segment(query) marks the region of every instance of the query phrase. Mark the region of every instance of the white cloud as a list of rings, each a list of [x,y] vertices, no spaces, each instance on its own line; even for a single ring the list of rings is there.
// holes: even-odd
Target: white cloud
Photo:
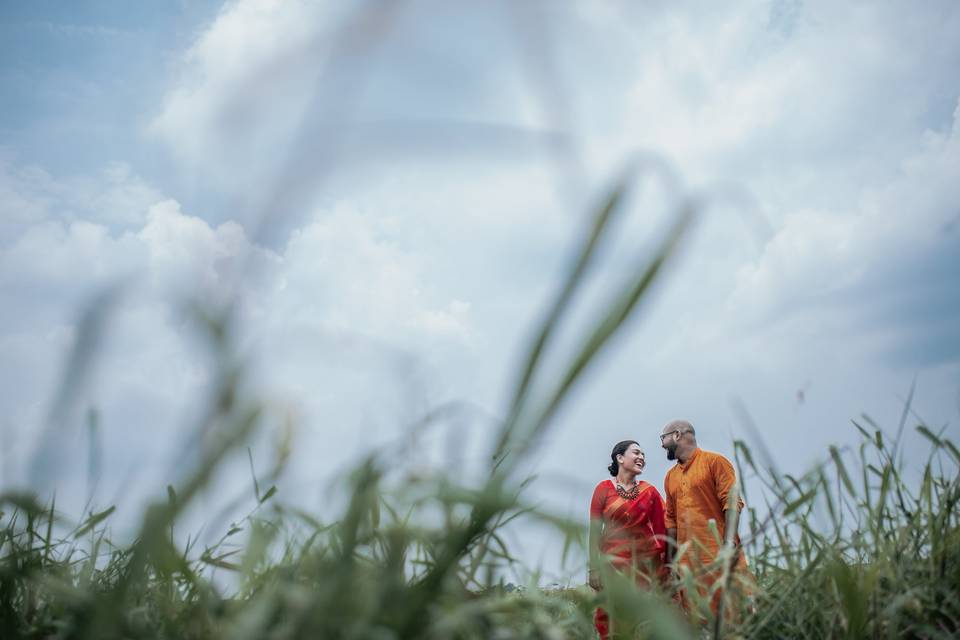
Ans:
[[[804,201],[823,208],[856,196],[861,186],[890,178],[897,159],[911,152],[918,132],[947,122],[957,97],[956,85],[943,82],[960,59],[960,45],[953,36],[960,27],[960,15],[946,2],[915,12],[910,4],[839,5],[821,2],[756,2],[736,6],[706,4],[697,11],[661,11],[592,15],[592,28],[624,36],[584,47],[569,64],[590,83],[580,95],[591,154],[600,159],[614,150],[620,154],[636,146],[658,150],[678,163],[685,176],[698,182],[722,177],[746,184],[776,219]],[[586,65],[596,66],[600,54],[624,61],[615,74],[588,75]]]
[[[244,268],[265,269],[278,259],[270,252],[250,244],[243,229],[236,222],[228,221],[214,228],[200,218],[181,213],[179,203],[173,200],[165,200],[151,206],[148,211],[146,223],[135,235],[143,246],[149,259],[149,273],[151,278],[174,291],[198,291],[208,295],[227,295],[236,288],[236,279],[242,277]]]
[[[337,27],[348,7],[302,1],[278,3],[265,0],[245,0],[226,3],[216,18],[185,53],[179,65],[177,82],[165,97],[161,110],[150,125],[150,131],[167,144],[184,170],[193,175],[199,173],[206,187],[244,189],[253,181],[271,180],[302,122],[303,111],[313,95],[318,76],[323,70],[333,28]]]
[[[159,191],[134,173],[124,163],[115,163],[106,167],[96,175],[83,174],[59,178],[52,176],[42,168],[35,165],[20,165],[13,158],[0,159],[0,244],[10,241],[32,225],[46,221],[64,222],[81,221],[107,225],[113,228],[122,229],[139,225],[148,206],[160,199]]]
[[[56,193],[50,193],[53,182],[48,174],[36,167],[18,167],[10,159],[0,157],[0,225],[0,240],[7,238],[28,225],[44,219],[51,203],[56,197]]]
[[[353,425],[366,418],[396,428],[397,406],[419,401],[400,390],[425,375],[418,361],[435,368],[467,347],[473,330],[469,302],[443,293],[432,286],[428,260],[403,243],[403,227],[390,218],[345,205],[319,210],[278,253],[253,244],[235,221],[215,226],[182,211],[176,200],[160,199],[137,213],[141,226],[126,231],[61,215],[54,206],[0,251],[0,300],[2,405],[20,441],[24,466],[36,431],[41,427],[74,333],[78,310],[97,290],[122,280],[131,283],[108,321],[107,336],[94,373],[87,380],[82,402],[99,408],[109,441],[106,457],[143,456],[141,470],[147,479],[170,473],[162,467],[209,383],[208,366],[179,305],[184,296],[214,303],[234,293],[242,304],[240,341],[256,366],[254,377],[266,395],[293,406],[313,421],[336,416],[344,438],[358,437]],[[62,442],[67,447],[80,437],[76,420]],[[51,180],[49,189],[60,198],[72,188]],[[124,470],[114,467],[106,484],[119,482]],[[83,472],[78,460],[76,469],[64,468],[62,477]],[[302,473],[316,472],[313,458]],[[371,391],[369,384],[380,379],[380,388]]]
[[[497,3],[453,5],[431,1],[381,5],[366,2],[316,3],[299,1],[281,3],[241,0],[228,3],[178,61],[178,70],[148,130],[169,149],[188,178],[205,189],[242,197],[244,205],[291,208],[287,202],[263,202],[264,197],[292,198],[298,208],[300,191],[314,191],[332,170],[367,169],[383,161],[393,167],[396,160],[441,153],[461,159],[471,152],[488,153],[505,149],[544,150],[548,119],[526,79],[527,65],[523,49],[529,44],[512,22],[511,10]]]
[[[835,337],[842,340],[878,337],[881,343],[871,345],[878,353],[892,352],[912,363],[954,361],[960,356],[960,308],[953,301],[960,299],[956,269],[960,268],[960,213],[957,209],[960,193],[956,176],[960,174],[960,106],[950,129],[944,132],[925,131],[921,148],[901,161],[899,175],[885,185],[864,187],[857,207],[851,211],[798,211],[787,218],[757,261],[742,265],[726,311],[753,329],[797,317],[808,326],[830,316],[841,323]],[[925,337],[934,337],[940,351],[932,352],[924,345]],[[921,349],[910,357],[912,347]]]
[[[960,25],[960,13],[946,3],[920,13],[903,4],[837,6],[831,3],[758,2],[734,7],[706,3],[696,11],[579,6],[586,25],[597,33],[558,53],[585,84],[573,99],[581,104],[591,165],[608,166],[637,146],[661,151],[695,185],[726,178],[742,185],[754,195],[773,228],[760,255],[750,250],[747,226],[731,216],[709,219],[662,303],[665,310],[651,319],[664,337],[657,351],[667,360],[698,350],[715,361],[768,358],[786,368],[794,359],[830,346],[864,362],[895,356],[898,366],[956,360],[956,334],[944,329],[955,316],[950,270],[956,269],[956,237],[940,230],[950,228],[956,201],[955,109],[960,90],[956,82],[944,82],[960,60],[960,42],[951,36]],[[608,74],[600,63],[604,58],[621,60]]]
[[[160,191],[135,174],[128,165],[121,163],[114,163],[101,170],[100,175],[75,179],[67,184],[67,190],[75,195],[78,210],[77,215],[83,219],[96,221],[113,227],[128,228],[142,224],[144,212],[148,206],[161,199]]]
[[[460,300],[452,300],[445,309],[435,311],[431,310],[424,311],[413,321],[413,325],[428,332],[440,335],[444,334],[465,337],[469,335],[469,329],[465,322],[470,309],[470,304]]]

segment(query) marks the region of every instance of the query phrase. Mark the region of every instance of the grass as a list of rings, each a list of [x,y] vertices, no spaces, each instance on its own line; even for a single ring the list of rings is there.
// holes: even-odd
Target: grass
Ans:
[[[915,427],[931,444],[919,484],[906,481],[897,453],[906,419],[906,411],[896,438],[892,440],[881,427],[868,418],[853,423],[862,438],[852,463],[835,447],[829,447],[828,460],[801,478],[781,477],[770,471],[759,473],[778,502],[772,516],[760,524],[751,512],[751,551],[761,584],[757,615],[746,620],[739,631],[747,637],[952,638],[960,632],[960,477],[957,473],[960,453],[954,443],[922,424]],[[762,466],[756,463],[744,443],[737,442],[738,462],[757,473]],[[826,525],[814,526],[816,511],[826,515]]]
[[[442,474],[395,483],[373,457],[359,463],[350,479],[347,504],[337,521],[325,522],[283,504],[273,488],[263,492],[255,475],[255,508],[210,547],[176,543],[172,527],[227,456],[245,446],[264,420],[265,405],[248,389],[244,362],[232,348],[232,311],[199,307],[196,315],[212,346],[218,381],[198,430],[199,462],[181,483],[147,508],[133,543],[118,545],[109,540],[110,507],[72,525],[58,517],[55,502],[42,503],[33,495],[3,494],[0,521],[0,638],[131,638],[592,638],[592,613],[598,603],[610,611],[623,638],[953,638],[960,632],[960,544],[958,517],[960,453],[953,443],[922,425],[917,428],[930,442],[930,454],[917,487],[905,480],[897,451],[905,422],[892,440],[873,422],[857,423],[863,441],[857,453],[831,449],[825,461],[800,478],[779,475],[768,455],[756,456],[744,442],[735,443],[739,471],[763,482],[767,517],[751,509],[746,518],[744,547],[758,580],[753,599],[727,597],[726,614],[715,618],[704,604],[704,625],[688,623],[669,599],[692,576],[684,575],[662,592],[637,591],[623,576],[607,575],[600,596],[585,588],[507,592],[498,581],[502,569],[517,562],[500,533],[515,518],[535,518],[549,523],[568,546],[583,545],[585,523],[565,521],[523,503],[522,461],[549,429],[553,418],[600,353],[609,347],[699,216],[695,199],[682,204],[660,246],[618,287],[563,368],[540,366],[614,221],[622,212],[621,199],[633,177],[628,173],[601,204],[564,281],[533,338],[505,417],[492,439],[489,473],[483,482],[468,486]],[[93,350],[80,341],[68,369],[65,388],[76,382]],[[216,571],[234,576],[229,590],[212,577]],[[813,514],[827,514],[817,526]],[[439,410],[424,420],[442,419]]]

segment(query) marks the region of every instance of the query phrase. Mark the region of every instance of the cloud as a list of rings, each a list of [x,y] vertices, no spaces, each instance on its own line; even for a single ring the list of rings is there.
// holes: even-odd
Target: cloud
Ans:
[[[119,189],[114,168],[97,175],[58,182],[44,175],[43,186],[33,194],[38,220],[0,247],[0,325],[4,334],[0,346],[0,398],[25,464],[36,438],[46,426],[45,420],[67,356],[76,338],[78,315],[94,295],[118,283],[127,283],[120,304],[107,315],[106,337],[95,367],[85,381],[82,405],[99,407],[113,437],[109,451],[112,460],[121,460],[129,444],[129,453],[147,456],[144,445],[163,436],[202,391],[205,365],[189,340],[190,332],[178,307],[179,295],[203,296],[208,300],[223,293],[239,272],[234,262],[270,261],[272,254],[250,244],[237,224],[227,223],[213,229],[200,219],[181,213],[175,200],[162,200],[130,210],[129,192]],[[140,219],[140,228],[126,229],[75,217],[74,203],[97,203],[122,201],[130,219]],[[80,426],[74,421],[63,435],[62,446],[72,447]],[[137,177],[125,172],[122,184],[141,184]],[[244,283],[253,293],[258,281]],[[13,185],[20,194],[29,191],[22,185]],[[164,451],[166,446],[156,446],[154,453]],[[91,186],[100,183],[99,193]]]
[[[623,38],[607,38],[601,46],[585,47],[570,64],[589,84],[578,99],[589,106],[585,120],[594,155],[637,146],[661,151],[679,164],[687,178],[697,181],[724,178],[746,183],[762,200],[769,213],[779,216],[799,202],[817,199],[817,205],[856,194],[862,184],[887,178],[891,171],[889,160],[909,154],[918,132],[948,123],[957,97],[956,86],[942,81],[960,61],[960,46],[952,36],[960,26],[960,15],[950,3],[938,3],[919,13],[903,3],[839,6],[817,2],[755,2],[735,7],[708,4],[695,11],[644,11],[641,16],[624,11],[607,14],[583,7],[597,33],[619,33]],[[600,55],[624,60],[616,75],[586,73]]]
[[[798,211],[788,217],[757,261],[742,266],[727,308],[729,314],[743,319],[750,329],[792,320],[812,327],[832,323],[836,339],[867,343],[874,350],[891,356],[900,364],[912,367],[960,361],[960,284],[955,276],[960,270],[960,189],[955,178],[960,171],[960,106],[949,131],[928,131],[923,134],[921,148],[901,161],[899,174],[886,184],[865,187],[853,211]]]
[[[365,170],[382,162],[390,165],[439,154],[444,161],[464,159],[469,153],[539,152],[552,143],[551,132],[527,80],[523,49],[531,43],[515,28],[513,12],[495,3],[470,5],[418,2],[383,5],[362,2],[325,5],[299,1],[284,3],[244,0],[228,3],[179,60],[178,70],[148,131],[174,155],[180,168],[206,189],[241,197],[245,205],[276,209],[303,208],[302,191],[309,197],[332,171]]]
[[[24,460],[28,459],[75,334],[76,314],[94,293],[117,282],[128,282],[123,299],[109,316],[105,340],[95,368],[85,383],[81,405],[98,407],[107,436],[106,460],[143,456],[142,477],[170,481],[164,465],[210,383],[209,363],[181,306],[184,298],[216,303],[235,293],[240,303],[238,345],[256,367],[252,374],[264,395],[290,405],[310,421],[335,418],[345,443],[360,437],[353,425],[366,419],[397,429],[397,408],[420,401],[408,394],[425,375],[421,363],[434,368],[470,349],[473,331],[470,302],[437,289],[431,284],[430,261],[403,242],[404,227],[391,218],[347,204],[318,209],[278,252],[253,244],[239,224],[230,221],[216,226],[182,211],[177,201],[162,198],[135,212],[140,227],[121,229],[64,215],[57,205],[80,199],[70,191],[79,183],[91,201],[102,201],[115,187],[102,173],[103,194],[86,190],[87,181],[70,179],[69,185],[47,178],[34,197],[39,219],[0,249],[0,360],[1,400]],[[61,445],[72,448],[81,440],[79,415],[73,417]],[[125,470],[113,466],[103,485],[116,487]],[[299,476],[316,471],[313,458]],[[82,474],[81,463],[75,459],[72,474]],[[22,185],[12,184],[20,194],[30,191]],[[67,464],[59,477],[71,475]]]
[[[188,291],[210,296],[225,296],[237,291],[238,279],[245,277],[245,272],[258,273],[269,268],[279,260],[272,252],[251,244],[241,226],[233,220],[223,223],[214,228],[200,218],[182,213],[179,204],[173,200],[164,200],[149,207],[145,225],[136,232],[136,237],[148,256],[148,268],[151,280],[174,292]],[[244,284],[252,290],[256,280]]]
[[[130,228],[141,224],[148,206],[161,198],[157,189],[131,171],[130,167],[122,163],[109,164],[96,175],[82,174],[59,178],[52,176],[39,166],[17,164],[13,158],[0,156],[0,244],[10,240],[37,223],[48,221],[81,221],[103,224],[116,229]]]
[[[46,217],[52,200],[56,198],[51,177],[38,167],[16,167],[10,159],[0,157],[0,226],[0,239],[7,239],[31,224],[42,220]]]
[[[300,1],[279,4],[261,0],[246,0],[226,3],[209,28],[203,31],[182,57],[176,83],[165,96],[162,107],[149,126],[150,132],[165,142],[185,171],[199,172],[206,187],[243,189],[253,181],[270,180],[288,151],[310,101],[331,43],[331,32],[347,12],[345,8]]]
[[[688,360],[694,345],[718,367],[725,361],[769,359],[785,368],[812,353],[841,350],[850,358],[906,370],[956,362],[955,304],[956,236],[951,230],[957,193],[951,174],[957,173],[955,112],[960,85],[944,81],[960,61],[960,43],[950,35],[960,26],[960,13],[947,3],[919,13],[902,4],[836,6],[819,2],[759,2],[744,6],[704,5],[699,11],[631,10],[628,6],[578,7],[586,29],[598,31],[564,62],[586,82],[574,99],[582,104],[590,166],[605,166],[637,147],[660,150],[695,188],[718,180],[735,182],[754,196],[772,229],[759,252],[753,250],[744,224],[732,215],[710,216],[679,270],[651,322],[665,337],[657,350],[666,361],[678,357]],[[608,73],[588,74],[605,57],[624,61]],[[622,36],[599,39],[600,32]]]

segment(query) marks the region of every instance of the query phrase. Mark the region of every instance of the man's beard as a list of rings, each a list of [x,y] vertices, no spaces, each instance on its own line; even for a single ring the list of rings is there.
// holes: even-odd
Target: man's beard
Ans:
[[[676,460],[676,448],[677,447],[673,446],[666,449],[667,453],[667,459],[670,461]]]

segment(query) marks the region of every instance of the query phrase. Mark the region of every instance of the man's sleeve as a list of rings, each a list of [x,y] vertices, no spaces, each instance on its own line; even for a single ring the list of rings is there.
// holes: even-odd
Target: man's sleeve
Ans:
[[[714,462],[714,471],[715,485],[717,496],[721,504],[721,509],[726,512],[730,506],[731,493],[736,486],[736,475],[733,465],[724,456],[717,456]],[[745,503],[737,490],[737,497],[736,506],[738,513],[744,508]]]
[[[664,481],[665,508],[664,519],[666,529],[677,529],[675,500],[670,488],[669,477],[670,475],[668,471]]]

